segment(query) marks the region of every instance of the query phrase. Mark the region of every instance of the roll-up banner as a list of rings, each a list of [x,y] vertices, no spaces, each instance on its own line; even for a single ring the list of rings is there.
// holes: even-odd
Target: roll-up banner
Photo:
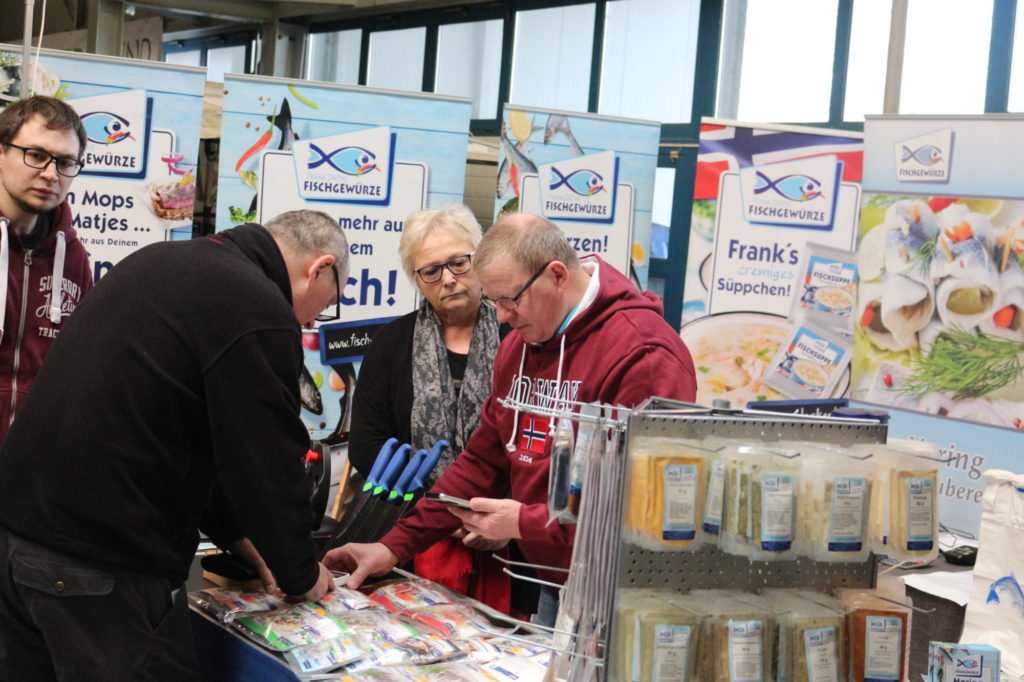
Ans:
[[[861,134],[835,130],[706,119],[702,120],[684,294],[682,338],[693,355],[697,373],[697,402],[707,406],[717,399],[728,400],[734,408],[757,401],[839,397],[848,389],[852,326],[851,318],[856,292],[855,238],[863,155]]]
[[[206,69],[154,62],[41,49],[31,89],[34,94],[54,96],[69,103],[81,116],[88,139],[83,159],[85,166],[73,183],[67,198],[73,213],[73,225],[90,256],[96,280],[133,251],[158,241],[191,239],[195,193],[195,176]],[[0,105],[18,99],[22,76],[20,48],[0,44]]]
[[[504,109],[496,193],[495,219],[508,212],[521,212],[542,215],[557,224],[580,255],[595,254],[646,287],[651,236],[651,218],[660,129],[659,123],[506,104]]]
[[[418,290],[402,271],[398,247],[405,219],[415,211],[462,202],[471,104],[470,99],[276,78],[226,74],[218,185],[217,226],[221,230],[246,221],[264,222],[289,210],[307,209],[323,211],[337,219],[349,241],[350,267],[348,282],[342,282],[341,320],[318,325],[316,332],[303,334],[306,368],[301,382],[302,416],[313,438],[335,443],[345,441],[356,380],[355,366],[377,329],[386,322],[415,308]]]
[[[970,532],[978,531],[983,469],[998,468],[1024,473],[1024,306],[1024,180],[1019,161],[1024,153],[1024,117],[1017,115],[980,116],[868,116],[865,125],[865,165],[858,251],[862,283],[855,318],[852,399],[886,407],[891,412],[890,435],[937,442],[946,461],[940,473],[941,519],[948,526]]]

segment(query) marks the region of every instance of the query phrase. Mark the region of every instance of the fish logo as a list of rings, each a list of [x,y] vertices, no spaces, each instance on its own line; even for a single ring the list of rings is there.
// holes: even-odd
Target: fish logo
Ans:
[[[364,148],[356,146],[347,146],[328,153],[314,143],[310,143],[309,148],[311,153],[317,156],[307,163],[308,170],[313,170],[325,164],[344,174],[356,176],[361,176],[374,170],[380,170],[377,165],[375,154]]]
[[[801,174],[793,174],[785,176],[773,181],[762,172],[757,171],[753,189],[755,196],[772,190],[789,201],[802,202],[808,201],[825,196],[821,190],[821,182],[809,176]]]
[[[594,171],[587,169],[579,169],[565,175],[552,165],[551,169],[552,173],[549,189],[554,190],[564,186],[576,194],[587,197],[592,196],[604,190],[603,177]]]
[[[989,592],[986,599],[986,603],[1003,603],[1004,598],[1011,605],[1019,611],[1021,616],[1024,617],[1024,592],[1015,577],[1012,574],[998,579],[991,584]]]
[[[975,670],[978,666],[978,661],[975,659],[957,659],[956,665],[961,668],[964,668],[968,670]]]
[[[80,115],[88,140],[94,143],[108,145],[117,143],[127,139],[135,140],[130,131],[130,123],[126,118],[110,112],[102,111],[95,111]]]
[[[912,150],[906,145],[902,145],[901,158],[901,162],[906,162],[912,159],[924,166],[932,166],[942,161],[942,153],[940,149],[934,145],[929,144],[920,147],[916,150]]]

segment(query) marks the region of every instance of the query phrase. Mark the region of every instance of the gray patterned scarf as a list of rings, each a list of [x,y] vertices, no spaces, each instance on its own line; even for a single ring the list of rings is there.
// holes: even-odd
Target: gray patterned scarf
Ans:
[[[499,330],[495,311],[488,306],[481,305],[469,348],[468,361],[460,391],[457,398],[451,376],[441,320],[425,298],[418,309],[413,336],[413,400],[410,418],[413,449],[430,448],[438,439],[445,438],[452,446],[442,454],[430,483],[440,475],[463,449],[478,425],[482,406],[492,387],[493,364],[499,341]]]

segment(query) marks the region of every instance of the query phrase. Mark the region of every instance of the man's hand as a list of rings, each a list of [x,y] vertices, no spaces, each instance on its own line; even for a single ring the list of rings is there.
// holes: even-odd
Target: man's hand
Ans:
[[[470,500],[471,511],[464,510],[456,507],[448,507],[449,511],[460,519],[465,527],[471,534],[475,534],[489,540],[506,540],[521,537],[519,526],[519,514],[522,504],[514,500],[476,497]]]
[[[503,549],[508,543],[510,539],[487,539],[474,532],[469,532],[463,537],[462,542],[465,546],[473,550],[485,552],[493,552]]]
[[[368,544],[356,543],[349,543],[328,552],[324,557],[324,562],[331,570],[345,571],[351,574],[346,584],[348,588],[355,589],[362,585],[367,577],[384,575],[391,571],[398,562],[398,558],[385,544],[377,542]]]
[[[256,569],[260,580],[266,593],[278,597],[285,597],[284,592],[277,586],[275,578],[256,548],[248,538],[242,538],[229,545],[230,552]]]
[[[336,587],[333,580],[331,573],[323,563],[318,563],[319,571],[319,576],[314,586],[301,595],[289,595],[284,598],[290,603],[298,603],[304,601],[316,602],[326,594],[335,591]]]

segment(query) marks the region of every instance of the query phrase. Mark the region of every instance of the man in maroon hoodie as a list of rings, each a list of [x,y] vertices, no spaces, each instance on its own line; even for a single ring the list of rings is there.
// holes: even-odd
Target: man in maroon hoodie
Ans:
[[[83,166],[80,160],[86,144],[86,134],[78,114],[69,105],[52,97],[32,96],[9,105],[0,112],[0,300],[4,304],[0,314],[0,443],[6,436],[10,426],[40,368],[43,358],[58,334],[62,319],[74,311],[82,297],[92,286],[93,279],[87,253],[71,224],[71,210],[65,199],[72,182]]]
[[[555,224],[541,217],[519,214],[502,219],[488,230],[472,258],[487,301],[496,308],[499,321],[514,328],[501,343],[495,360],[493,391],[484,404],[480,424],[464,450],[433,486],[433,490],[471,500],[472,511],[462,511],[423,499],[378,544],[347,544],[327,554],[325,564],[353,572],[348,586],[358,586],[368,575],[381,575],[462,525],[486,539],[501,540],[515,539],[530,562],[564,569],[569,566],[575,529],[574,524],[548,523],[547,501],[550,429],[546,418],[500,405],[498,399],[506,396],[526,404],[601,401],[633,407],[652,395],[689,401],[695,398],[695,374],[691,356],[675,331],[662,319],[662,307],[655,297],[638,291],[624,276],[597,256],[580,259]],[[553,624],[558,594],[546,587],[539,606],[540,623]],[[565,573],[540,571],[540,578],[562,583]]]

